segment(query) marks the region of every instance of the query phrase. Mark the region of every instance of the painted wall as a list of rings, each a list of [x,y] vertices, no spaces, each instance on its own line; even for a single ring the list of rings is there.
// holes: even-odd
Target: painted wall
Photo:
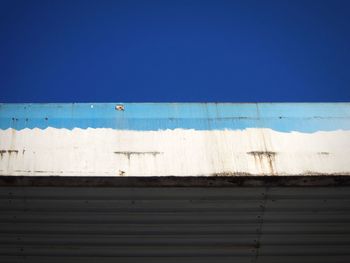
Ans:
[[[282,175],[343,174],[350,175],[350,103],[246,103],[242,104],[220,103],[100,103],[84,103],[82,104],[0,104],[0,175],[63,175],[120,176],[151,176],[248,175]]]

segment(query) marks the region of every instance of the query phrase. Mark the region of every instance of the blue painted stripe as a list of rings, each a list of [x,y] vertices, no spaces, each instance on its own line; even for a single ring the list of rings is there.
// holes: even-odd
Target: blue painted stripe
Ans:
[[[181,128],[185,129],[208,130],[219,130],[228,129],[233,130],[249,128],[270,128],[274,130],[286,132],[294,131],[305,132],[344,130],[350,130],[350,103],[240,103],[118,103],[80,103],[76,104],[0,104],[0,129],[12,128],[16,129],[33,128],[45,128],[50,127],[71,129],[76,128],[109,128],[121,130],[160,130]],[[125,108],[124,112],[115,109],[116,104],[122,104]]]

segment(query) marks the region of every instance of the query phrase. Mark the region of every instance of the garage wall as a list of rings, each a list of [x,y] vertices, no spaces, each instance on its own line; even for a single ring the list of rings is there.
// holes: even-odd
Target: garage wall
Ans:
[[[350,187],[278,187],[274,186],[254,187],[120,187],[16,186],[18,187],[1,185],[0,190],[0,262],[72,262],[76,263],[83,262],[214,262],[292,262],[350,262]]]

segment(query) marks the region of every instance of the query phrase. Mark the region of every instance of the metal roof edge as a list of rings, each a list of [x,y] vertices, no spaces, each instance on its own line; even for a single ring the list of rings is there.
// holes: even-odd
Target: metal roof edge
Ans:
[[[0,176],[0,187],[38,187],[43,186],[48,187],[339,187],[350,186],[350,176],[344,175],[309,175],[305,176],[213,176],[209,177],[205,176],[195,177],[190,176],[184,177],[171,176],[151,177],[103,177],[61,176]]]

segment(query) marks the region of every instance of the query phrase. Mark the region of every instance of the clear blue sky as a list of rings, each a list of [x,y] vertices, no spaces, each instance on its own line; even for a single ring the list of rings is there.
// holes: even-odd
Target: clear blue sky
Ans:
[[[206,1],[177,0],[147,1],[88,1],[64,0],[50,1],[31,1],[0,0],[0,102],[113,102],[117,101],[154,102],[163,101],[168,102],[205,101],[220,102],[293,101],[350,101],[350,1],[281,0],[271,1],[222,1],[218,0]]]

